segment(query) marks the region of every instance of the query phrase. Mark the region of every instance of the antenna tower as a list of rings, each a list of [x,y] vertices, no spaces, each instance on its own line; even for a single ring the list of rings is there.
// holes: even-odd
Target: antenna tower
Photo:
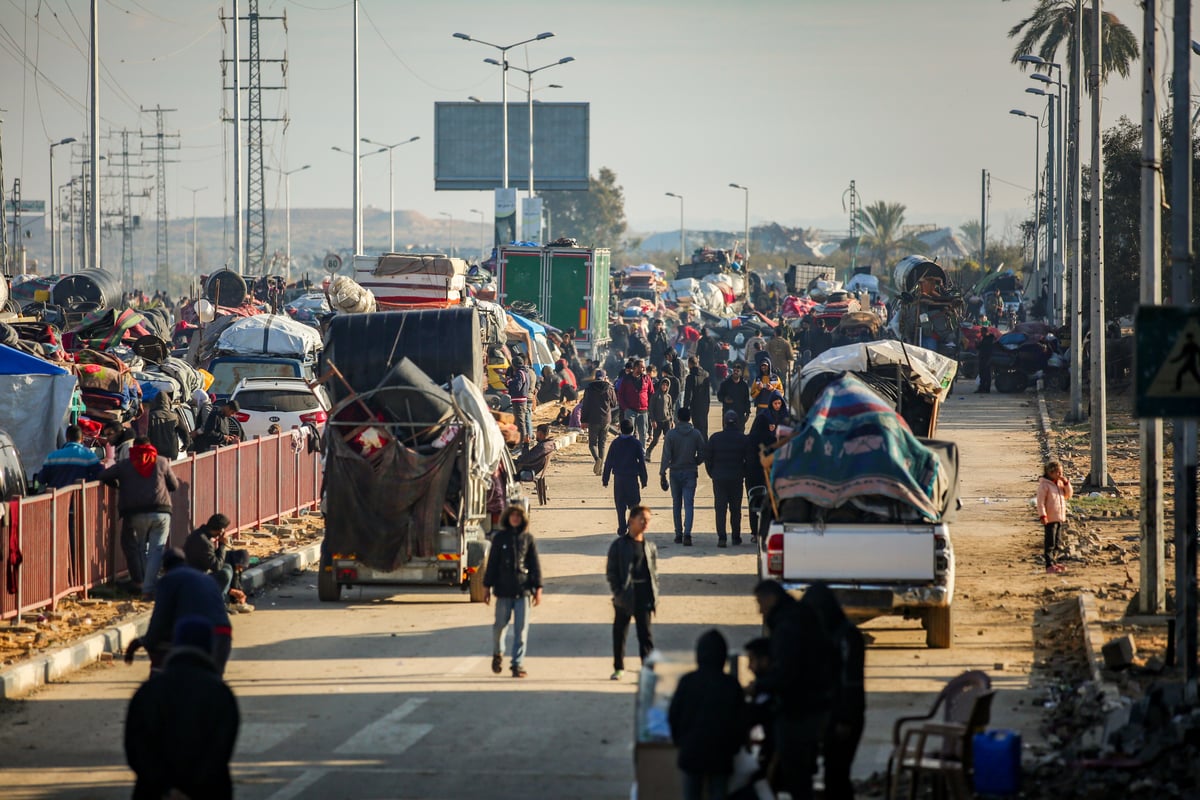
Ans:
[[[843,208],[846,209],[846,197],[849,196],[849,223],[848,236],[853,245],[851,253],[851,275],[856,267],[856,260],[858,248],[858,239],[860,235],[859,220],[859,203],[860,199],[857,192],[855,180],[851,179],[848,189],[843,193]]]
[[[155,158],[153,162],[142,161],[144,166],[153,163],[156,169],[155,190],[157,205],[156,234],[156,253],[155,286],[159,289],[169,290],[168,222],[166,200],[166,163],[177,163],[177,159],[166,159],[167,150],[180,150],[179,135],[164,133],[164,115],[177,109],[165,109],[160,106],[150,109],[142,108],[142,112],[151,112],[155,114],[157,131],[153,134],[141,134],[142,139],[152,139]]]

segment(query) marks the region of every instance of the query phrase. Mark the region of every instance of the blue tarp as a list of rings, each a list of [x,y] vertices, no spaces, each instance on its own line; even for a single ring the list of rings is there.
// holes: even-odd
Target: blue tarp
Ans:
[[[538,321],[532,320],[509,311],[509,316],[522,328],[527,331],[534,344],[535,353],[529,355],[531,364],[540,376],[543,367],[548,366],[553,369],[554,365],[547,337],[547,327]]]
[[[28,477],[40,469],[47,455],[58,447],[58,438],[67,421],[72,396],[77,384],[76,376],[63,368],[4,345],[0,345],[0,391],[0,427],[9,433],[21,454]]]
[[[4,345],[0,345],[0,375],[61,375],[69,373],[66,369],[39,358],[30,355],[20,350]]]

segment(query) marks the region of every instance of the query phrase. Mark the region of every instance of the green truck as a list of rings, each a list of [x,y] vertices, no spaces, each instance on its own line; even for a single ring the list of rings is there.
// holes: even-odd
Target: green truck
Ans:
[[[500,247],[497,267],[499,302],[506,307],[514,305],[536,307],[539,320],[559,330],[576,329],[575,344],[581,357],[599,358],[609,339],[610,251],[604,248],[513,246]]]

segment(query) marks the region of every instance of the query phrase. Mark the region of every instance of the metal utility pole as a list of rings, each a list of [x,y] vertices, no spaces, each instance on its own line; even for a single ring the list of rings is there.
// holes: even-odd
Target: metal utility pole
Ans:
[[[353,151],[353,209],[354,245],[353,255],[360,255],[363,251],[363,226],[361,195],[361,153],[359,71],[359,0],[354,0],[353,5],[354,14],[353,27]]]
[[[1141,277],[1140,302],[1144,305],[1161,305],[1161,262],[1160,258],[1162,153],[1158,119],[1156,64],[1158,0],[1144,0],[1142,71],[1142,154],[1141,181]],[[1142,417],[1139,421],[1140,455],[1140,574],[1137,609],[1144,614],[1159,613],[1165,609],[1163,502],[1163,424],[1161,418]]]
[[[60,272],[58,261],[58,250],[55,236],[59,228],[58,221],[55,215],[55,196],[56,188],[53,175],[54,153],[55,147],[72,143],[77,140],[73,137],[69,137],[50,143],[49,148],[49,211],[48,218],[50,222],[47,231],[50,237],[51,252],[49,272]]]
[[[98,152],[100,115],[98,94],[99,82],[98,27],[99,0],[91,0],[90,71],[90,132],[89,137],[91,182],[89,188],[90,206],[88,218],[88,244],[92,267],[101,268],[100,215],[100,191],[99,156]]]
[[[859,198],[856,189],[856,181],[852,179],[848,188],[849,200],[849,238],[855,244],[851,253],[851,274],[856,267],[856,262],[858,249],[859,227]]]
[[[194,280],[198,279],[197,266],[197,252],[198,254],[197,231],[196,196],[198,192],[206,190],[208,186],[194,188],[188,187],[181,187],[192,193],[192,226],[191,269],[189,273],[189,280]]]
[[[1107,467],[1107,437],[1105,339],[1103,221],[1103,172],[1104,158],[1102,142],[1101,87],[1102,24],[1094,24],[1089,83],[1092,104],[1091,213],[1090,242],[1091,246],[1090,369],[1091,423],[1090,440],[1090,472],[1085,486],[1093,490],[1106,490],[1113,486]],[[1093,0],[1093,21],[1102,20],[1102,0]]]
[[[744,222],[745,230],[743,266],[744,270],[748,270],[750,239],[750,231],[748,219],[749,195],[749,188],[740,184],[730,183],[730,187],[744,191]],[[853,181],[851,187],[853,189]]]
[[[987,205],[988,173],[988,169],[981,169],[981,205],[980,228],[980,266],[986,274],[986,249],[987,227]]]
[[[1174,64],[1172,84],[1173,104],[1172,120],[1171,253],[1172,266],[1171,301],[1174,306],[1192,306],[1194,302],[1191,271],[1193,262],[1192,221],[1192,151],[1190,109],[1191,0],[1174,0],[1173,49]],[[1176,570],[1176,608],[1175,649],[1182,664],[1184,679],[1190,683],[1197,679],[1197,424],[1194,419],[1175,419],[1173,427],[1175,505],[1174,531]]]
[[[24,248],[22,244],[21,229],[21,179],[16,177],[13,181],[13,188],[11,194],[11,203],[13,208],[12,231],[12,255],[10,267],[14,273],[24,272],[23,258]]]
[[[121,277],[123,291],[130,291],[133,287],[134,277],[133,273],[134,253],[133,236],[137,227],[132,209],[133,195],[130,184],[131,178],[146,179],[145,175],[132,175],[130,157],[141,153],[131,153],[129,147],[130,130],[121,130],[119,134],[121,141],[121,152],[109,155],[120,156],[122,210],[121,215],[122,246]],[[135,196],[146,197],[148,193],[144,190]]]
[[[1080,154],[1080,124],[1082,109],[1082,39],[1084,12],[1082,0],[1075,3],[1074,30],[1079,33],[1071,39],[1071,83],[1069,92],[1070,110],[1070,206],[1069,231],[1071,267],[1070,353],[1070,411],[1067,419],[1068,423],[1078,423],[1084,419],[1082,399],[1083,345],[1082,274],[1082,241],[1081,220],[1082,178]]]
[[[233,172],[234,200],[233,204],[235,255],[234,270],[240,275],[245,273],[246,256],[245,241],[243,228],[241,176],[242,172],[242,149],[241,76],[239,0],[232,0],[233,76],[232,86],[233,94],[233,149],[234,153]]]
[[[155,287],[169,291],[170,278],[166,177],[166,163],[177,163],[177,159],[166,159],[166,152],[180,150],[179,135],[164,133],[165,113],[177,110],[158,107],[151,109],[141,108],[144,113],[155,113],[155,134],[140,133],[142,140],[153,140],[154,162],[143,162],[143,166],[148,166],[153,163],[155,170],[156,219],[155,278]]]
[[[671,192],[666,192],[665,195],[678,199],[680,204],[680,255],[679,264],[683,265],[686,254],[685,243],[686,233],[684,225],[684,197],[679,194]]]

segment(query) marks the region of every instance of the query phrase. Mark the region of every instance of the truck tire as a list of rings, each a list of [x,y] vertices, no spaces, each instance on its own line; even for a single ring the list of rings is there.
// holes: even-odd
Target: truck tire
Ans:
[[[340,598],[342,586],[336,582],[333,571],[331,558],[323,553],[319,561],[318,592],[319,600],[323,602],[337,602]]]
[[[470,577],[468,586],[469,592],[469,598],[471,603],[477,603],[484,602],[484,597],[485,589],[483,581],[484,575],[484,565],[481,564]]]
[[[952,646],[953,633],[952,628],[952,611],[950,605],[942,607],[934,607],[927,610],[924,620],[927,646],[934,649],[946,649]]]

